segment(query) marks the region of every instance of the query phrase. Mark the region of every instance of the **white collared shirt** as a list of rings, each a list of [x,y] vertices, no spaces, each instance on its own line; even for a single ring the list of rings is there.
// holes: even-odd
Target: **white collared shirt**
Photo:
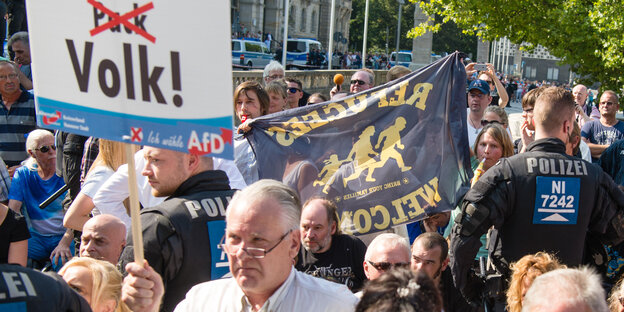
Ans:
[[[353,311],[358,300],[349,290],[346,286],[328,281],[297,271],[291,266],[291,272],[286,280],[263,305],[259,312],[300,311],[338,311]],[[186,298],[176,306],[175,312],[198,311],[224,311],[241,312],[254,311],[247,298],[236,282],[235,278],[228,278],[203,283],[196,285],[186,294]]]

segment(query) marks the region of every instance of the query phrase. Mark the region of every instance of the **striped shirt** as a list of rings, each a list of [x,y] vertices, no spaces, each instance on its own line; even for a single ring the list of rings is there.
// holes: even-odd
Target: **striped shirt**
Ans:
[[[9,167],[16,165],[28,157],[25,145],[25,135],[36,128],[36,121],[34,96],[30,93],[22,90],[21,94],[17,101],[11,105],[10,110],[7,109],[3,101],[0,100],[0,156]]]

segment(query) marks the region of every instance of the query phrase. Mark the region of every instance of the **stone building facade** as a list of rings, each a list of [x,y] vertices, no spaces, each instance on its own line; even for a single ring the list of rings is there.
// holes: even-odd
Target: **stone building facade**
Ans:
[[[559,64],[559,59],[551,55],[546,48],[538,45],[531,53],[520,50],[518,45],[512,44],[505,38],[502,39],[495,41],[491,44],[491,53],[489,56],[489,62],[493,63],[498,71],[511,75],[513,75],[531,80],[544,81],[557,81],[563,83],[569,82],[571,74],[569,65],[563,65]],[[485,42],[486,46],[491,42]]]
[[[271,45],[272,50],[277,49],[283,38],[283,25],[285,0],[230,0],[231,6],[232,35],[236,37],[246,35],[265,39],[265,35],[270,33],[274,41]],[[329,40],[330,16],[331,0],[290,0],[289,11],[288,36],[292,38],[314,38],[320,41],[324,49],[328,49]],[[352,8],[352,0],[336,0],[334,32],[334,51],[346,51],[348,46],[349,26]]]

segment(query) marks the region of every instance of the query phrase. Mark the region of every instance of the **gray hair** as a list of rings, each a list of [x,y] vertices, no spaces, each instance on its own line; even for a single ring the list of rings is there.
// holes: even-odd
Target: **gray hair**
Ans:
[[[605,298],[605,292],[601,284],[601,278],[594,270],[588,267],[583,267],[576,269],[559,269],[545,273],[536,278],[526,294],[523,304],[522,311],[532,311],[541,308],[547,309],[555,304],[562,304],[566,307],[580,306],[585,305],[595,312],[606,312],[608,310]]]
[[[274,60],[272,60],[265,66],[263,74],[263,78],[265,78],[269,76],[270,72],[274,70],[279,70],[283,72],[281,73],[285,73],[284,67],[278,62]]]
[[[489,106],[485,109],[484,114],[484,115],[489,112],[492,112],[498,115],[501,119],[502,123],[505,127],[509,125],[508,118],[508,116],[505,110],[502,108],[498,106]]]
[[[374,78],[375,80],[374,72],[371,70],[367,68],[363,68],[365,69],[357,70],[354,74],[358,72],[362,72],[366,74],[369,78],[369,84],[374,85]]]
[[[49,136],[53,138],[54,136],[50,131],[42,129],[35,129],[29,133],[27,137],[25,146],[27,151],[33,151],[38,148],[38,143],[45,137]],[[36,161],[32,156],[27,159],[26,165],[29,169],[33,170],[35,167]]]
[[[39,146],[37,146],[41,139],[45,137],[49,136],[53,137],[54,136],[50,131],[42,129],[35,129],[28,134],[26,142],[26,149],[29,150],[34,150]]]
[[[282,219],[288,230],[298,230],[301,216],[301,203],[297,192],[285,184],[276,180],[262,179],[252,184],[240,191],[237,191],[230,202],[226,211],[226,223],[229,216],[230,208],[238,204],[239,201],[257,201],[270,198],[277,201],[282,211]]]
[[[0,66],[4,65],[8,65],[12,67],[15,73],[18,74],[19,72],[19,68],[13,63],[7,60],[0,60]]]
[[[400,236],[394,233],[383,233],[374,238],[369,245],[366,251],[365,256],[365,260],[369,260],[373,253],[379,249],[379,247],[384,246],[389,249],[403,249],[409,259],[411,253],[410,246],[406,238]]]
[[[17,41],[21,41],[22,42],[27,46],[29,46],[29,37],[28,32],[24,31],[20,31],[22,32],[17,32],[12,35],[8,41],[7,45],[10,47]]]

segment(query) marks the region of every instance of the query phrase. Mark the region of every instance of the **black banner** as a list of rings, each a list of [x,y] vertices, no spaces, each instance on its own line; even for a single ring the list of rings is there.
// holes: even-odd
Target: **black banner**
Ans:
[[[311,196],[318,195],[332,200],[338,205],[342,231],[351,234],[362,234],[379,231],[401,224],[422,219],[435,213],[452,210],[469,187],[469,179],[471,175],[466,123],[466,72],[457,52],[393,82],[335,101],[298,108],[258,118],[251,123],[252,129],[247,136],[256,155],[260,177],[280,180],[299,191],[303,201]]]

